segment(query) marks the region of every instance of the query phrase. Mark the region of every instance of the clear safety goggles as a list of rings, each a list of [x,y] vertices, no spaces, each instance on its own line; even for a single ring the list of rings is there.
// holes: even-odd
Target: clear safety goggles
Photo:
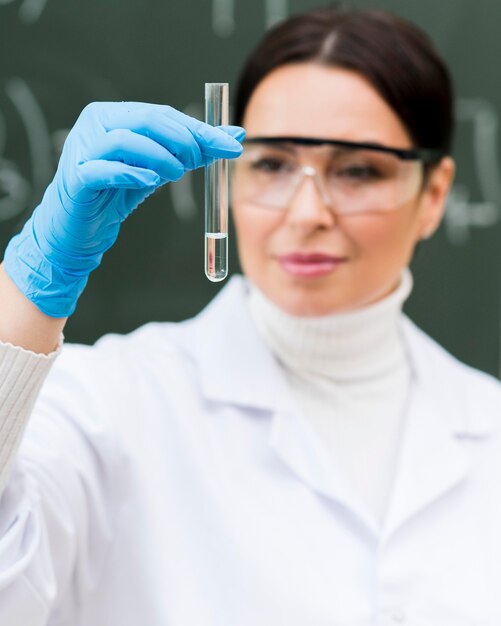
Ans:
[[[393,148],[377,144],[301,137],[258,137],[245,140],[242,156],[233,162],[233,177],[232,184],[234,201],[246,201],[265,208],[277,210],[287,209],[305,178],[313,180],[325,204],[338,214],[350,214],[395,211],[419,192],[423,183],[424,163],[438,162],[445,154],[438,150]]]

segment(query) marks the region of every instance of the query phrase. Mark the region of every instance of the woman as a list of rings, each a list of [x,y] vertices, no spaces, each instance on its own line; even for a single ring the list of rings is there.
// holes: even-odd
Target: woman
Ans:
[[[399,624],[452,626],[501,623],[501,607],[496,594],[501,575],[501,509],[496,478],[501,476],[500,383],[455,361],[402,315],[401,307],[413,284],[407,267],[416,244],[436,231],[455,169],[450,157],[452,97],[447,72],[425,36],[413,26],[380,11],[346,12],[330,8],[294,17],[269,33],[251,56],[242,75],[236,102],[237,121],[248,131],[243,154],[235,163],[233,205],[244,278],[235,278],[197,318],[180,324],[150,324],[127,336],[106,336],[93,347],[66,346],[57,360],[59,335],[88,277],[117,236],[120,222],[156,187],[213,158],[239,156],[240,128],[211,129],[166,107],[125,102],[87,107],[68,138],[54,182],[22,233],[9,244],[1,277],[2,403],[1,599],[0,624],[104,626],[110,624],[368,625]],[[19,452],[20,438],[35,403]]]

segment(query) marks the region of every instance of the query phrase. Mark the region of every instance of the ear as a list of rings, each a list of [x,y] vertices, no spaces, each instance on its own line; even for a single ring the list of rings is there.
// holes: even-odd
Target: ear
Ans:
[[[421,193],[420,210],[419,239],[426,239],[432,236],[439,226],[445,211],[447,198],[450,189],[453,181],[455,170],[455,161],[450,157],[444,157],[431,171],[427,181]]]

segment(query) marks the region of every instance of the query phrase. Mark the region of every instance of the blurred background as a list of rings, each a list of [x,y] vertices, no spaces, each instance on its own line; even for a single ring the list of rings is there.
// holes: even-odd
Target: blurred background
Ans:
[[[322,0],[85,0],[0,0],[0,246],[3,251],[10,237],[21,228],[51,180],[65,136],[86,103],[96,100],[135,100],[169,104],[203,119],[204,82],[230,82],[230,93],[246,55],[267,28],[291,14],[322,5]],[[451,69],[457,92],[456,111],[458,123],[454,154],[459,169],[448,205],[446,217],[436,237],[421,246],[413,264],[415,288],[405,310],[422,328],[463,361],[498,376],[501,371],[500,328],[501,272],[501,182],[499,118],[501,111],[501,36],[501,4],[496,0],[392,0],[355,2],[351,5],[389,9],[417,23],[428,32]],[[150,320],[179,320],[196,314],[221,288],[208,282],[203,273],[203,174],[195,171],[177,184],[167,185],[144,203],[124,224],[117,244],[108,252],[101,267],[94,272],[64,335],[70,341],[90,343],[106,332],[127,332]],[[231,272],[240,271],[233,237],[230,254]]]

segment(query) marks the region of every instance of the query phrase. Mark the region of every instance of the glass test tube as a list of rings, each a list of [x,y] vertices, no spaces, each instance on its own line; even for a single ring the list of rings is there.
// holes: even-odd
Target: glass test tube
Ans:
[[[224,159],[219,159],[205,168],[205,274],[210,281],[218,282],[226,278],[228,270],[227,258],[228,254],[228,162]],[[229,99],[228,88],[228,83],[205,83],[205,106],[207,123],[216,126],[228,124]]]

